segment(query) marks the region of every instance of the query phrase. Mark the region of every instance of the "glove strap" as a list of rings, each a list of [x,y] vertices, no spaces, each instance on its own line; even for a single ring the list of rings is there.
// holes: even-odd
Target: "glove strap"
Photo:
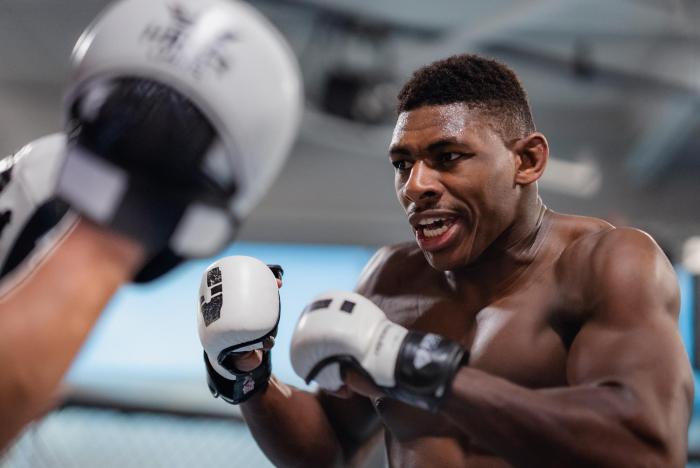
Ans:
[[[468,364],[468,352],[458,343],[435,334],[410,331],[404,339],[399,350],[394,376],[396,387],[384,389],[388,396],[421,408],[436,412],[449,391],[454,377],[460,366]]]
[[[204,354],[204,359],[207,372],[207,381],[210,391],[215,398],[220,397],[225,401],[234,405],[239,404],[247,400],[257,393],[261,392],[267,387],[271,373],[271,353],[268,351],[263,351],[263,355],[262,364],[253,370],[248,372],[232,371],[237,375],[235,380],[225,378],[216,372],[211,365],[205,351]]]

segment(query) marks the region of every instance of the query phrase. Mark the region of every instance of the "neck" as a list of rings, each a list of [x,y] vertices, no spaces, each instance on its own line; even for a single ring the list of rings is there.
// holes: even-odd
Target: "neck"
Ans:
[[[482,258],[487,259],[496,256],[514,257],[523,260],[528,257],[531,250],[537,239],[537,234],[541,227],[547,209],[539,196],[535,194],[534,199],[525,205],[513,222],[494,242],[482,255]]]
[[[445,272],[447,278],[451,285],[458,291],[463,291],[468,294],[477,294],[486,300],[507,288],[535,259],[545,230],[541,229],[548,210],[536,193],[534,199],[530,200],[513,222],[482,254],[474,263],[459,269]]]

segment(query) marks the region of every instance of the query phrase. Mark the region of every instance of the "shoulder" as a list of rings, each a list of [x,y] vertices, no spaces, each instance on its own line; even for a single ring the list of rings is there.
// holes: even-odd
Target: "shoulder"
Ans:
[[[608,225],[608,227],[583,233],[574,239],[562,252],[556,266],[557,276],[565,290],[575,295],[585,309],[592,310],[599,306],[607,306],[616,310],[623,310],[633,308],[640,312],[652,306],[657,310],[662,309],[674,315],[678,314],[679,293],[675,273],[668,259],[659,246],[649,234],[634,228],[618,228]]]
[[[415,243],[404,243],[381,247],[368,262],[361,273],[357,288],[358,292],[364,295],[370,295],[380,293],[389,293],[400,290],[405,284],[407,278],[414,277],[417,272],[423,271],[429,267],[422,252]]]
[[[559,268],[573,268],[580,267],[598,274],[607,272],[612,273],[621,268],[627,269],[632,266],[642,266],[641,274],[649,268],[655,269],[662,265],[670,267],[670,263],[658,245],[650,235],[638,229],[626,227],[616,228],[608,224],[607,227],[584,232],[575,238],[563,249],[558,262]],[[631,275],[632,269],[625,272]]]

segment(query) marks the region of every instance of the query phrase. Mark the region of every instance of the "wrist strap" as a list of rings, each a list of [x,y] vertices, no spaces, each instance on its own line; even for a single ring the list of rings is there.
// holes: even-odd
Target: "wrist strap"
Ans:
[[[442,401],[448,393],[455,375],[459,368],[468,362],[468,352],[456,342],[435,334],[410,331],[403,340],[399,351],[394,375],[396,386],[385,390],[390,397],[436,413]]]
[[[210,363],[206,352],[204,352],[204,359],[207,372],[207,383],[211,393],[215,398],[218,397],[231,404],[239,404],[247,400],[257,393],[261,392],[267,387],[271,373],[271,353],[268,351],[263,351],[263,359],[261,365],[249,372],[236,372],[236,379],[232,380],[223,377],[214,370]]]

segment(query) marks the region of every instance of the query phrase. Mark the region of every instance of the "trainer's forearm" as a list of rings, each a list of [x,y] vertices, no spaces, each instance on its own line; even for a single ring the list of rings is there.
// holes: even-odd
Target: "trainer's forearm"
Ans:
[[[6,291],[0,301],[0,328],[2,335],[0,342],[0,368],[4,370],[0,386],[0,413],[3,423],[0,427],[0,449],[8,444],[29,421],[43,412],[53,403],[55,392],[61,380],[103,309],[119,286],[129,280],[142,255],[140,247],[85,221],[79,221],[33,270]]]
[[[315,395],[295,388],[280,382],[273,376],[267,389],[262,393],[241,404],[242,413],[256,441],[267,456],[276,466],[289,467],[295,466],[304,467],[311,466],[318,467],[337,466],[341,460],[341,448],[332,427]]]
[[[475,369],[462,368],[453,382],[453,392],[446,400],[441,412],[479,445],[504,458],[515,466],[597,466],[601,467],[638,466],[670,466],[664,457],[663,444],[658,434],[652,433],[639,410],[640,402],[622,387],[567,387],[545,390],[532,390]]]

